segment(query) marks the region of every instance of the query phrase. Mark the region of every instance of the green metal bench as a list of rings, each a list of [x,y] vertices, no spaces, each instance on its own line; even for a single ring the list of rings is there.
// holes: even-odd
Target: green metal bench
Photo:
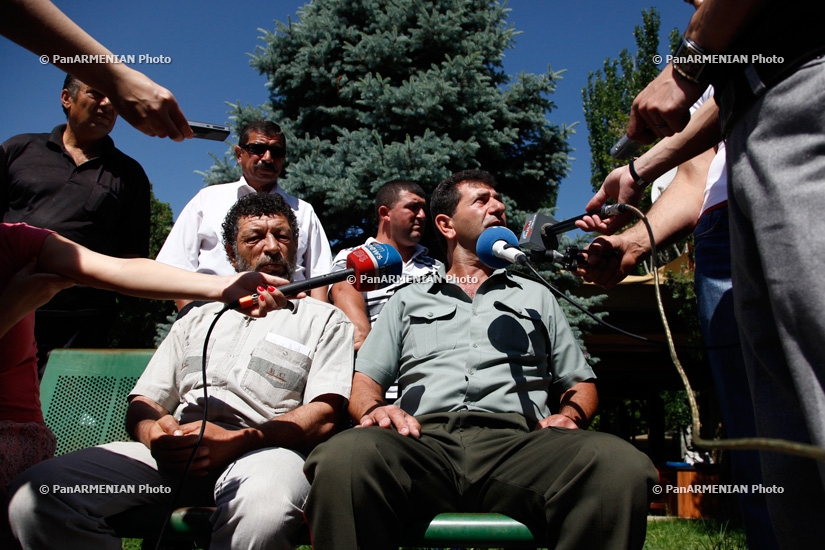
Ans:
[[[422,548],[440,547],[507,548],[519,549],[524,548],[534,549],[540,546],[526,526],[502,514],[488,513],[441,513],[428,522],[412,523],[406,527],[402,537],[402,547]],[[207,544],[211,529],[210,517],[215,508],[208,507],[183,507],[175,510],[171,515],[167,529],[169,533],[164,540],[196,540],[202,545]],[[108,518],[109,523],[122,538],[141,538],[154,537],[165,518],[163,510],[146,506]],[[304,530],[299,536],[299,544],[310,544],[308,531]]]
[[[59,349],[52,352],[41,385],[42,408],[46,422],[57,436],[57,455],[112,441],[128,441],[129,437],[125,429],[126,399],[155,350],[103,349]],[[404,547],[418,547],[535,548],[544,546],[525,525],[501,514],[443,513],[436,516],[429,522],[411,524],[406,528],[402,538]],[[183,507],[173,512],[166,530],[164,541],[196,541],[199,545],[208,546],[211,530],[210,516],[215,508],[203,507]],[[139,507],[106,519],[119,537],[144,539],[145,543],[156,537],[165,518],[165,510],[154,507]],[[300,543],[309,544],[308,533],[303,533]]]

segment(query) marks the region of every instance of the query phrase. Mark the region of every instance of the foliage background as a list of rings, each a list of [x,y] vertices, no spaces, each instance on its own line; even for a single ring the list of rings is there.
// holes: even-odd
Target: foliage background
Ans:
[[[481,0],[406,1],[402,0],[316,0],[299,11],[299,22],[278,23],[274,32],[263,30],[262,44],[252,56],[252,66],[269,77],[270,101],[260,107],[232,104],[231,115],[236,131],[249,120],[262,117],[279,122],[287,133],[289,166],[281,180],[282,187],[314,205],[334,246],[358,242],[375,230],[371,216],[373,192],[384,182],[399,176],[419,180],[428,192],[449,173],[468,168],[482,168],[494,174],[509,201],[511,227],[520,229],[525,212],[554,207],[560,181],[569,169],[568,127],[548,121],[554,107],[550,98],[561,75],[548,67],[547,73],[509,76],[502,70],[503,51],[513,47],[514,28],[506,23],[508,10],[499,3]],[[209,184],[236,180],[241,174],[230,153],[204,174]]]
[[[624,134],[633,100],[660,72],[651,59],[659,52],[660,16],[658,10],[651,8],[642,11],[642,23],[633,29],[637,50],[633,55],[624,48],[617,58],[606,58],[601,70],[589,73],[587,85],[582,91],[585,119],[588,127],[591,156],[591,185],[596,192],[610,172],[628,161],[612,159],[610,149]],[[680,352],[687,364],[700,365],[706,360],[701,348],[702,342],[692,272],[682,273],[669,272],[662,291],[671,295],[679,304],[678,317],[688,323],[691,334],[690,344],[695,347]],[[632,424],[636,433],[643,433],[647,428],[646,411],[647,405],[643,400],[626,399],[608,408],[604,408],[594,423],[594,428],[605,431],[615,431],[620,424]],[[665,426],[668,431],[681,432],[691,423],[685,390],[662,392],[660,396],[664,403]],[[669,247],[658,247],[657,265],[664,265],[692,248],[692,236]],[[674,52],[681,34],[677,28],[669,33],[670,52]],[[640,204],[641,210],[646,212],[651,207],[650,186]],[[638,265],[638,273],[643,274],[656,266]],[[705,425],[712,430],[718,421],[709,416]],[[650,147],[642,147],[635,155],[640,156]],[[713,432],[705,437],[714,437]]]

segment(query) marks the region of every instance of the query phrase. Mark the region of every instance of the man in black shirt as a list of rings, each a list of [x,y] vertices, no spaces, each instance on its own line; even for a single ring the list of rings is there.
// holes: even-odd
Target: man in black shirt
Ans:
[[[150,183],[140,164],[118,150],[109,136],[117,117],[109,99],[99,92],[71,76],[66,76],[60,100],[68,123],[56,127],[50,134],[22,134],[11,138],[0,146],[0,211],[5,222],[21,222],[54,230],[62,235],[99,253],[122,257],[148,256],[150,212]],[[108,333],[114,318],[114,293],[76,287],[62,292],[36,313],[36,335],[41,372],[50,350],[56,347],[105,347]]]

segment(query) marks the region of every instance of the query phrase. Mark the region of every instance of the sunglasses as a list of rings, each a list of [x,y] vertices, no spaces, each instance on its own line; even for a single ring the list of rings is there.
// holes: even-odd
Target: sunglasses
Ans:
[[[268,150],[272,159],[280,159],[285,158],[286,152],[284,147],[276,145],[270,146],[263,143],[249,143],[239,146],[250,154],[257,156],[263,156]]]

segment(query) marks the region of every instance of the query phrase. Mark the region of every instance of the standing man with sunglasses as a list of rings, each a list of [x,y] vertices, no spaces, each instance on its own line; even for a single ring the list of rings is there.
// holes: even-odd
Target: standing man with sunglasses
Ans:
[[[282,172],[286,154],[286,139],[280,127],[274,122],[258,120],[246,124],[241,130],[235,154],[243,174],[239,181],[203,188],[184,208],[157,257],[158,261],[192,271],[224,275],[233,274],[234,270],[221,243],[221,224],[231,206],[241,197],[253,193],[276,193],[282,196],[294,211],[298,222],[298,244],[296,254],[297,265],[293,280],[298,281],[331,272],[332,258],[328,241],[319,219],[309,203],[285,193],[278,183],[278,178]],[[327,302],[326,287],[312,290],[310,296]],[[180,310],[189,302],[178,300],[177,305]]]

